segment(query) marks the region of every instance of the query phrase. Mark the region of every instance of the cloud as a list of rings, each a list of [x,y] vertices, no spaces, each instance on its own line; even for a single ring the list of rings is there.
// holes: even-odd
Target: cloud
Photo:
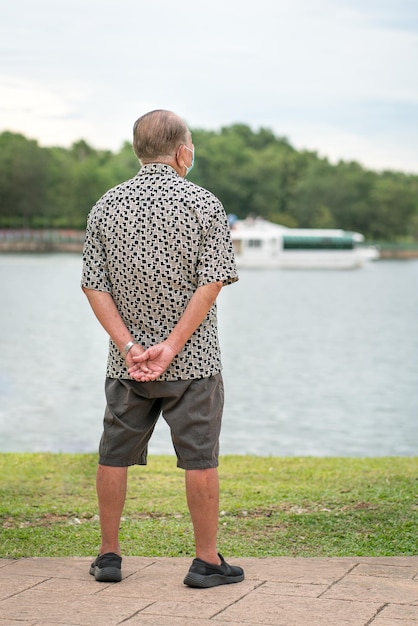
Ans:
[[[8,120],[7,129],[16,132],[20,132],[34,138],[40,137],[44,143],[59,143],[66,138],[70,143],[75,135],[82,137],[84,132],[88,132],[88,124],[80,116],[79,111],[83,101],[82,94],[72,91],[70,97],[68,92],[63,94],[39,83],[3,75],[0,79],[2,86],[2,99],[0,107],[2,117]]]
[[[216,0],[207,5],[187,0],[176,6],[167,0],[156,0],[141,7],[134,1],[62,0],[10,3],[0,25],[3,66],[2,127],[20,131],[47,143],[66,145],[82,137],[99,148],[118,149],[123,141],[130,138],[132,122],[141,114],[156,107],[172,109],[182,115],[192,127],[216,129],[239,121],[255,128],[268,127],[298,146],[305,146],[335,158],[353,158],[368,165],[417,168],[416,138],[413,128],[418,126],[418,71],[415,58],[418,45],[418,11],[415,0],[292,0],[260,0],[256,3]]]

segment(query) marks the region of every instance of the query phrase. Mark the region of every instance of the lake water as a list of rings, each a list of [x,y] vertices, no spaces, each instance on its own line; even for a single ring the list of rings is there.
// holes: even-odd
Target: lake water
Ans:
[[[418,261],[408,261],[379,261],[360,271],[241,271],[239,282],[222,290],[218,300],[226,398],[221,445],[221,454],[344,456],[418,455]],[[95,319],[80,288],[81,259],[76,255],[51,255],[0,255],[1,305],[0,318],[0,451],[88,452],[97,450],[104,407],[103,385],[108,338]],[[151,443],[150,454],[173,454],[166,422],[159,421]]]

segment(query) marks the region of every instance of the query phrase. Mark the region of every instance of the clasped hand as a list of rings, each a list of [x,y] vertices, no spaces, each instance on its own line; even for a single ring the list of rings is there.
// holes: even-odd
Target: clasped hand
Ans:
[[[164,373],[176,355],[176,351],[166,340],[151,347],[139,354],[137,353],[136,346],[130,350],[127,356],[128,372],[133,379],[142,382],[149,382],[155,380]]]

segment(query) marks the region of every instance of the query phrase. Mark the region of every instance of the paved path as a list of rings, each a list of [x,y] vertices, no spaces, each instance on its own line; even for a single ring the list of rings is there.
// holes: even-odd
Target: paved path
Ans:
[[[205,590],[188,588],[181,582],[192,560],[181,558],[161,558],[127,557],[123,559],[123,581],[116,584],[98,583],[87,573],[92,558],[35,558],[12,560],[0,559],[0,626],[117,626],[135,626],[149,624],[155,626],[265,626],[418,626],[418,557],[372,558],[355,557],[318,559],[312,558],[258,558],[228,559],[245,567],[246,578],[243,582]]]

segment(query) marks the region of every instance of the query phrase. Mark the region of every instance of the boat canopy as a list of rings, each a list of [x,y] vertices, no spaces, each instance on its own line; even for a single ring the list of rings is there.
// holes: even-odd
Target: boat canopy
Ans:
[[[299,249],[312,250],[316,249],[321,250],[330,250],[337,249],[348,250],[353,249],[354,245],[354,240],[352,236],[347,234],[334,236],[310,235],[285,234],[283,237],[283,249]]]

